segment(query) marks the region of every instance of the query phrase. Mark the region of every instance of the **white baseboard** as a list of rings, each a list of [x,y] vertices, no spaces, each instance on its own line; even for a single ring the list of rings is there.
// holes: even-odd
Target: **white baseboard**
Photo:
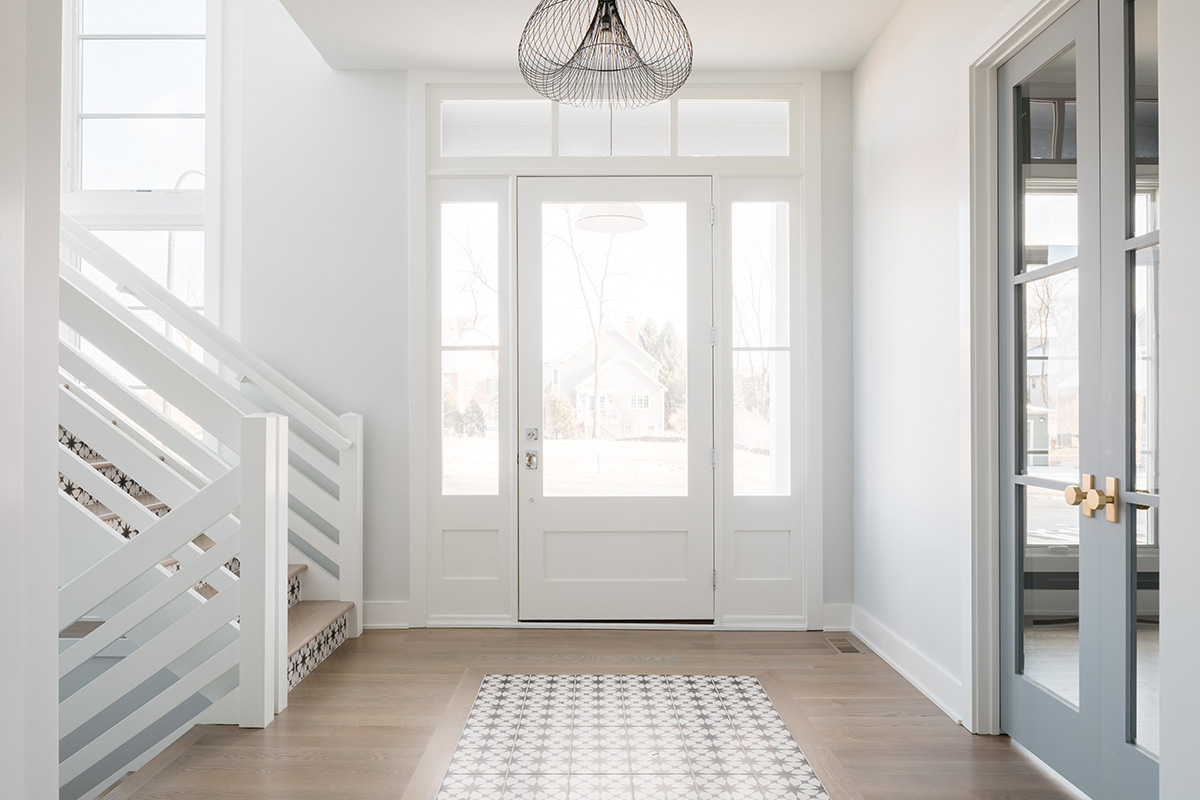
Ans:
[[[512,616],[503,614],[491,615],[467,615],[429,614],[426,627],[468,628],[494,628],[498,627],[505,628],[517,627],[517,623]]]
[[[364,601],[363,629],[406,629],[410,628],[409,611],[409,601]]]
[[[851,631],[853,605],[848,603],[837,604],[827,603],[824,607],[824,624],[823,629],[827,631]]]
[[[805,616],[779,615],[722,615],[718,628],[724,630],[807,630],[807,621]]]
[[[962,682],[934,662],[923,653],[870,614],[855,606],[852,611],[851,632],[957,723],[962,724],[964,717],[959,708],[963,691]]]

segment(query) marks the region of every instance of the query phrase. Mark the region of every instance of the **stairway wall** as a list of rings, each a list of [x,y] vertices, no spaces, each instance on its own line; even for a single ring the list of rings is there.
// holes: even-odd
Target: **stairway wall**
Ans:
[[[239,176],[225,183],[222,196],[243,208],[236,242],[227,240],[224,284],[236,288],[236,296],[225,295],[221,325],[239,331],[243,343],[336,412],[358,411],[365,419],[365,589],[368,602],[408,598],[407,403],[407,166],[406,74],[391,72],[335,72],[328,67],[277,0],[249,0],[239,8],[242,94],[222,133],[227,158],[242,164]]]
[[[56,574],[58,557],[55,470],[58,219],[62,4],[37,0],[0,0],[0,193],[0,454],[0,504],[5,522],[0,537],[8,573],[0,585],[0,607],[6,611],[5,638],[10,655],[0,661],[0,771],[6,796],[43,800],[57,797],[57,698],[56,585],[45,576]]]

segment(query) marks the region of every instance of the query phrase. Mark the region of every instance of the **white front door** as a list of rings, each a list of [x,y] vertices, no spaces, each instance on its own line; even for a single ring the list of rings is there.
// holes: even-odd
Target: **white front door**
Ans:
[[[712,179],[679,178],[522,178],[518,180],[517,274],[518,328],[518,562],[519,616],[522,621],[713,621],[714,507]]]

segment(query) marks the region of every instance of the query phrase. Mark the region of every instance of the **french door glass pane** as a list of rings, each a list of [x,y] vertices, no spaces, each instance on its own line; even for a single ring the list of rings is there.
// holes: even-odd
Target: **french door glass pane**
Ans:
[[[1140,235],[1158,229],[1159,202],[1158,91],[1158,0],[1134,0],[1130,5],[1132,12],[1133,107],[1132,148],[1136,174],[1135,195],[1143,205],[1134,216],[1134,235]]]
[[[1036,546],[1052,541],[1057,544],[1078,544],[1078,509],[1065,504],[1061,492],[1027,486],[1017,488],[1024,493],[1024,514],[1023,633],[1024,675],[1074,705],[1079,705],[1079,669],[1080,635],[1078,593],[1079,578],[1078,559],[1075,554],[1054,554]]]
[[[444,495],[499,495],[499,391],[498,349],[486,350],[442,350],[442,490]]]
[[[545,433],[542,465],[545,496],[686,496],[688,489],[687,268],[686,203],[637,203],[647,225],[639,230],[609,234],[580,227],[580,216],[626,209],[575,204],[546,204],[543,208],[543,429]]]
[[[205,112],[205,40],[85,40],[83,44],[81,101],[83,113],[122,114],[188,114]]]
[[[1135,486],[1136,490],[1154,493],[1158,491],[1158,455],[1159,435],[1158,412],[1158,283],[1159,249],[1158,245],[1136,251],[1133,270],[1134,306],[1134,349],[1133,353],[1134,395],[1132,403],[1135,465]]]
[[[1024,284],[1025,364],[1025,461],[1027,474],[1069,481],[1077,480],[1079,470],[1079,406],[1078,273],[1073,270]]]
[[[734,348],[785,347],[789,344],[789,302],[788,284],[789,262],[789,204],[785,202],[732,203],[732,254],[733,292],[732,300],[733,344]]]
[[[791,494],[791,463],[789,351],[742,350],[734,352],[734,387],[733,406],[734,428],[734,495],[766,495],[785,496]]]
[[[1155,754],[1159,753],[1159,724],[1160,702],[1159,679],[1159,554],[1151,551],[1137,556],[1136,595],[1136,658],[1135,662],[1136,694],[1135,741]],[[1158,542],[1158,509],[1137,509],[1138,543]]]
[[[1076,51],[1072,46],[1032,76],[1020,86],[1016,109],[1020,127],[1020,192],[1022,208],[1021,272],[1075,257],[1078,253],[1078,213],[1075,115]]]

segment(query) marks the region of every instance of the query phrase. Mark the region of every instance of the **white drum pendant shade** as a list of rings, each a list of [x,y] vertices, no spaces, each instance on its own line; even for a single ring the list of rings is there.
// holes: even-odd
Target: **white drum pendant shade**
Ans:
[[[622,108],[633,108],[662,101],[679,89],[690,75],[693,54],[691,38],[684,23],[670,0],[540,0],[524,29],[518,49],[518,63],[528,84],[545,97],[576,107],[608,106]]]
[[[616,234],[638,231],[647,226],[642,209],[638,205],[630,203],[605,203],[584,205],[575,223],[579,229],[592,232]]]

